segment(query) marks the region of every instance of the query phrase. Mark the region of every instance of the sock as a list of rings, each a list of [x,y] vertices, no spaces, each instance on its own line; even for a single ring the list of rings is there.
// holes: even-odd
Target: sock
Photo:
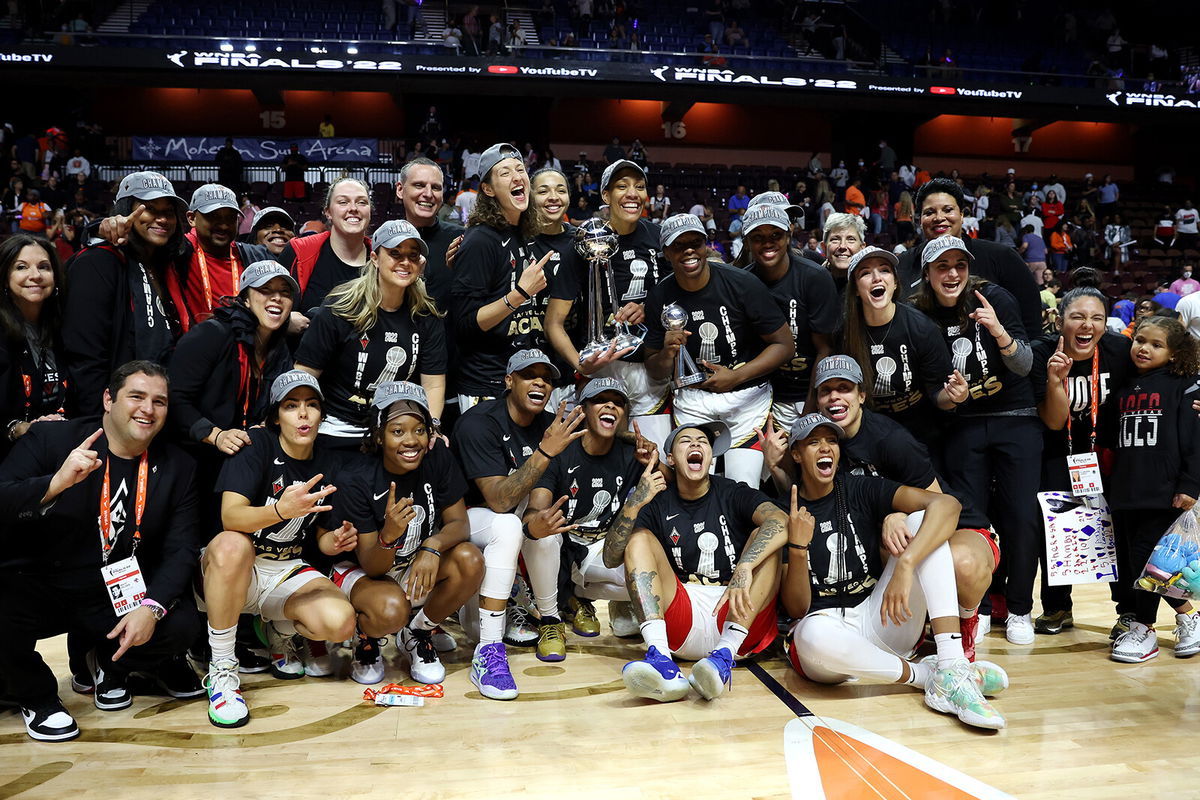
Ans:
[[[962,645],[962,636],[960,632],[934,634],[934,639],[937,651],[937,669],[942,669],[949,665],[952,661],[966,658]]]
[[[670,657],[671,652],[669,647],[665,619],[651,619],[641,623],[639,627],[646,645],[653,646],[663,655]]]
[[[480,607],[480,623],[479,646],[498,643],[502,640],[505,620],[505,610],[493,611]]]
[[[731,655],[736,656],[743,644],[748,634],[748,630],[740,624],[729,621],[725,621],[720,637],[715,649],[727,648]]]
[[[410,622],[408,627],[414,630],[423,630],[427,631],[437,627],[438,623],[431,621],[426,614],[423,608],[420,608],[417,614]]]
[[[208,640],[211,651],[210,661],[214,662],[230,660],[236,660],[235,651],[237,624],[225,629],[215,629],[208,625]]]
[[[959,611],[959,617],[962,619],[969,619],[977,613],[979,609],[978,605],[972,608],[966,608],[960,605],[958,609]]]
[[[908,685],[920,688],[924,688],[934,673],[934,668],[930,664],[922,662],[908,662],[910,673],[910,677],[906,684]]]
[[[535,598],[536,607],[539,615],[543,620],[548,617],[558,619],[560,615],[556,592],[547,598],[539,597]]]

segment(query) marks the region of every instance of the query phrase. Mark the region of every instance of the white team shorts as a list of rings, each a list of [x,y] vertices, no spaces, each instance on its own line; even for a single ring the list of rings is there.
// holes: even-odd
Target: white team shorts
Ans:
[[[256,556],[252,569],[251,578],[246,597],[241,613],[258,615],[268,620],[286,620],[283,609],[288,598],[310,582],[325,576],[301,559],[277,560]],[[197,596],[198,607],[202,611],[207,610],[203,597]]]
[[[611,377],[622,380],[626,386],[630,402],[629,418],[664,413],[664,408],[671,388],[669,380],[656,381],[650,377],[643,363],[616,361],[599,370],[595,376]]]
[[[764,427],[772,402],[772,390],[769,382],[724,393],[715,393],[693,388],[675,390],[673,402],[674,423],[676,427],[690,423],[699,423],[720,420],[730,427],[733,447],[751,446],[757,443],[757,429]]]
[[[358,564],[348,561],[342,561],[334,565],[331,579],[344,593],[346,597],[350,599],[353,587],[361,579],[368,577]],[[395,567],[386,573],[386,577],[394,581],[402,588],[411,568],[411,562],[407,567],[401,568]],[[410,603],[414,608],[423,605],[428,596],[428,592],[419,598],[410,598]]]

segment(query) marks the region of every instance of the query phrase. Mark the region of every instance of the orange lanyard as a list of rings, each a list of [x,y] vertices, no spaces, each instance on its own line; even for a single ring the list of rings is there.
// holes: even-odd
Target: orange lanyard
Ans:
[[[1090,380],[1090,396],[1092,429],[1090,435],[1089,452],[1096,452],[1098,412],[1100,402],[1099,397],[1099,345],[1097,342],[1092,361],[1092,370]],[[1069,378],[1064,381],[1067,390],[1068,400],[1067,434],[1068,440],[1068,454],[1073,453],[1073,445],[1071,427],[1071,421],[1072,415],[1071,410],[1070,385]]]
[[[203,249],[198,240],[195,249],[200,269],[204,292],[204,297],[207,309],[211,310],[213,306],[213,301],[209,274]],[[239,264],[236,253],[236,247],[231,245],[230,254],[230,267],[233,290],[236,294],[240,278]]]
[[[364,701],[374,701],[378,695],[389,694],[439,698],[443,697],[444,689],[443,684],[435,684],[410,687],[391,683],[377,690],[369,688],[363,691]]]
[[[114,543],[111,535],[110,480],[109,462],[106,458],[105,471],[100,501],[100,529],[103,561],[106,565]],[[131,554],[135,553],[140,539],[140,525],[146,504],[148,475],[148,452],[144,451],[141,457],[138,469],[135,508],[135,527],[133,535],[133,546]]]

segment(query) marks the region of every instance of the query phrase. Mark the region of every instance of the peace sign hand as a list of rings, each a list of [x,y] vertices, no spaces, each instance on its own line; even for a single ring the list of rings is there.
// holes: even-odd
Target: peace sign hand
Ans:
[[[981,292],[976,289],[975,294],[982,305],[969,315],[977,324],[984,328],[995,338],[999,340],[1007,337],[1006,331],[998,319],[994,308]]]
[[[773,412],[769,412],[764,428],[755,428],[765,461],[769,468],[782,465],[787,451],[787,435],[785,431],[776,427]]]
[[[286,488],[275,505],[276,512],[283,519],[297,519],[312,513],[319,513],[332,510],[332,506],[320,504],[328,495],[336,491],[336,487],[331,484],[313,492],[312,488],[324,478],[323,473],[319,473],[302,484],[294,484]]]
[[[660,493],[666,489],[666,478],[658,468],[657,456],[649,465],[641,476],[632,496],[632,501],[641,508]]]
[[[528,526],[529,535],[536,539],[540,539],[564,533],[573,530],[576,526],[567,522],[565,517],[561,510],[568,497],[564,494],[550,507],[537,512],[531,517]]]

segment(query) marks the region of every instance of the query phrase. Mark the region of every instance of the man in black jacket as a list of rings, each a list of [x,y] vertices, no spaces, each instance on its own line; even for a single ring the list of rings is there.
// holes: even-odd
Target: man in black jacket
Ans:
[[[168,386],[165,370],[154,362],[132,361],[118,368],[103,396],[104,417],[42,425],[21,440],[0,468],[0,515],[8,535],[5,558],[0,564],[0,603],[5,609],[6,644],[0,651],[0,671],[19,706],[30,737],[40,741],[62,741],[78,737],[78,727],[57,696],[55,676],[35,649],[38,641],[73,628],[99,644],[89,656],[96,708],[108,711],[129,707],[132,698],[124,682],[131,671],[157,669],[166,662],[191,670],[180,657],[201,628],[191,597],[190,582],[197,561],[196,518],[197,505],[193,461],[172,445],[154,442],[166,419]],[[185,695],[204,694],[192,672],[193,691]]]

